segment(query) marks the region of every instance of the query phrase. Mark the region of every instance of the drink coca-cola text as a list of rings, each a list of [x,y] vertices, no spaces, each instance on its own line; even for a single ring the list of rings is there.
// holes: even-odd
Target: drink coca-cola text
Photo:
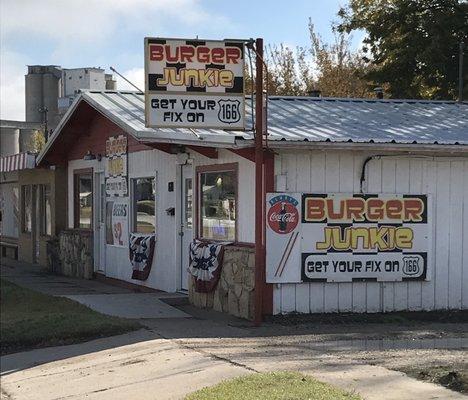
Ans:
[[[274,222],[281,222],[279,221],[286,222],[295,222],[295,214],[293,213],[289,213],[287,212],[281,215],[279,213],[273,212],[270,216],[270,221]]]

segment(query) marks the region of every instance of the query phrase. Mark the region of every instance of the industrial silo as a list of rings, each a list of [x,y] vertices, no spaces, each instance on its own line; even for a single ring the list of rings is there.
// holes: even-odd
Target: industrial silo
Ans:
[[[28,73],[25,78],[26,122],[44,122],[45,118],[45,112],[47,112],[48,129],[53,129],[58,123],[60,118],[58,114],[58,99],[61,95],[61,77],[62,73],[60,67],[54,66],[28,66]]]
[[[0,156],[2,157],[11,155],[15,154],[19,152],[19,139],[20,131],[18,128],[10,127],[5,127],[1,126],[0,129]]]

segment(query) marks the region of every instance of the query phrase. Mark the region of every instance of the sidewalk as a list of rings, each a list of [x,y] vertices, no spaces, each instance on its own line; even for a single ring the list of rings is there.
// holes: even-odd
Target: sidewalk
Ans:
[[[344,354],[311,349],[305,337],[260,337],[242,328],[229,327],[209,321],[199,321],[192,319],[179,319],[177,324],[181,338],[164,337],[170,330],[169,326],[177,320],[158,320],[161,327],[75,345],[36,350],[2,357],[2,387],[13,399],[50,400],[66,399],[77,400],[85,398],[111,400],[129,399],[150,400],[180,399],[192,391],[218,383],[223,380],[250,373],[278,370],[297,370],[339,387],[361,394],[364,399],[379,400],[390,400],[465,399],[462,395],[433,384],[417,381],[400,372],[392,371],[380,366],[369,365],[359,360],[358,353],[348,352]]]
[[[40,349],[6,356],[1,359],[2,389],[14,399],[75,400],[86,398],[118,400],[129,399],[149,400],[180,399],[190,392],[239,375],[278,370],[297,370],[339,387],[359,393],[364,399],[387,400],[466,399],[463,395],[434,384],[415,380],[402,373],[384,368],[388,360],[412,359],[419,364],[466,359],[468,345],[467,324],[439,324],[407,326],[372,324],[373,325],[318,326],[314,329],[270,324],[255,328],[248,322],[185,306],[181,312],[192,314],[194,318],[164,318],[143,320],[146,329],[127,334],[74,345]],[[67,283],[73,287],[73,296],[130,296],[129,291],[92,281],[82,281],[59,277],[42,276],[42,280],[27,273],[23,275],[7,270],[8,279],[21,279],[34,287],[47,286],[47,291],[64,291]]]
[[[2,278],[21,286],[50,295],[66,297],[83,304],[98,312],[119,317],[134,319],[179,318],[189,318],[189,315],[167,303],[168,300],[183,300],[187,297],[181,294],[158,291],[154,293],[142,293],[104,283],[96,280],[88,280],[48,274],[40,270],[38,266],[2,258],[1,273]]]
[[[64,399],[77,400],[88,399],[111,400],[128,399],[150,400],[179,399],[188,393],[220,381],[238,376],[246,373],[245,369],[204,355],[198,352],[181,349],[175,342],[161,338],[153,333],[142,330],[125,335],[75,345],[36,350],[30,352],[2,357],[2,389],[14,400],[53,400]],[[37,366],[25,367],[36,363],[42,364]],[[20,365],[24,366],[18,370]]]

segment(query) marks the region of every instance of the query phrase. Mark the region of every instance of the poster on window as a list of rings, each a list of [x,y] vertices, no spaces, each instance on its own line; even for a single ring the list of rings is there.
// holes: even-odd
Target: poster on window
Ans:
[[[129,207],[127,202],[119,201],[108,201],[106,205],[106,240],[107,244],[116,246],[127,247],[129,242],[128,229],[128,216]]]
[[[127,167],[127,137],[123,135],[120,135],[115,137],[110,137],[106,142],[105,174],[106,182],[106,196],[128,196]]]
[[[430,210],[428,195],[394,194],[348,194],[338,193],[320,194],[298,193],[274,193],[267,196],[267,282],[272,283],[380,281],[393,282],[415,280],[429,280],[428,269],[431,245]]]

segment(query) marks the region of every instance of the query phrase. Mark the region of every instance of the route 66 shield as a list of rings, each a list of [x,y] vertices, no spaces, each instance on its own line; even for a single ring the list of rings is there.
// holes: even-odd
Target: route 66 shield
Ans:
[[[223,99],[218,101],[218,118],[220,122],[231,124],[239,122],[241,118],[240,104],[240,100],[227,99]]]

